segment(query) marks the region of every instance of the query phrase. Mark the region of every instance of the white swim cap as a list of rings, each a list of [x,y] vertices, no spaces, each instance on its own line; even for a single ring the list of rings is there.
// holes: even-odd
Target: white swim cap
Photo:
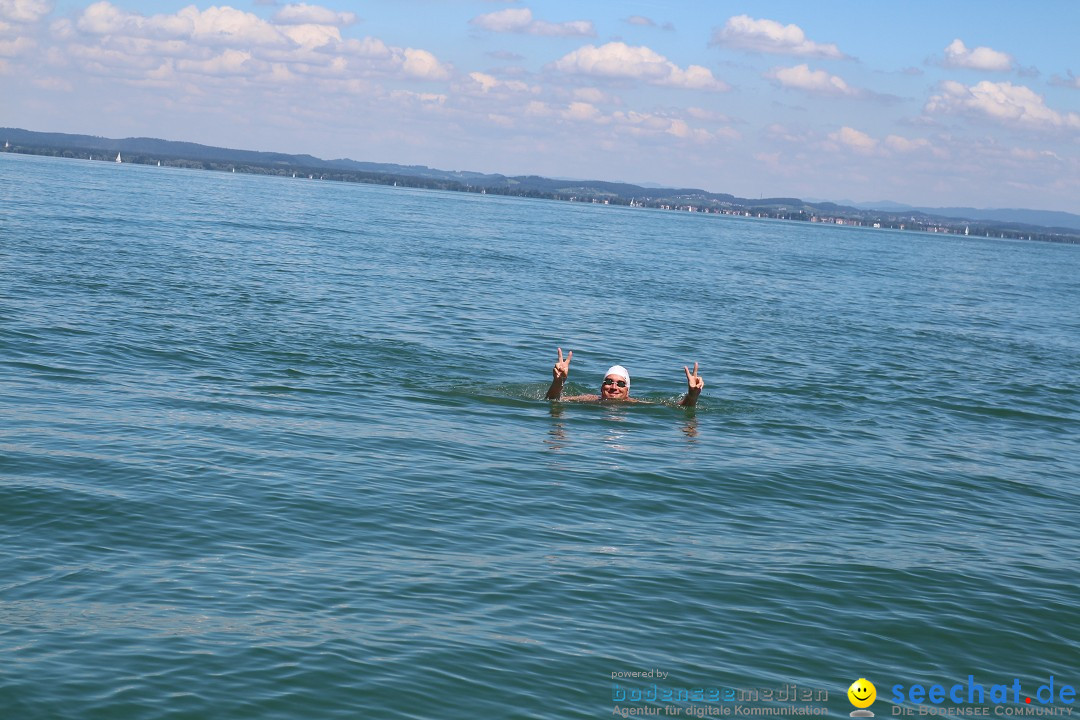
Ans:
[[[610,375],[622,376],[629,385],[630,377],[628,372],[622,365],[614,365],[608,369],[604,376],[605,378]]]

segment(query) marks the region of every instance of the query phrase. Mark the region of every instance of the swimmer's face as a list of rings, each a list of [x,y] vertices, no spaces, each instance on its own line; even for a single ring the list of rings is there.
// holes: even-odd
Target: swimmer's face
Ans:
[[[604,378],[601,387],[601,398],[605,400],[624,400],[628,398],[629,394],[629,385],[621,375],[609,375]],[[619,387],[620,383],[624,387]]]

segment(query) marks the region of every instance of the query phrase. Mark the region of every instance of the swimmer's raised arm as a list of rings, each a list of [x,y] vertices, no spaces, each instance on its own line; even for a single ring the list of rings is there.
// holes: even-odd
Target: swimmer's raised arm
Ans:
[[[697,399],[704,387],[704,380],[698,375],[698,363],[695,361],[693,373],[689,370],[688,366],[684,366],[688,387],[687,393],[679,404],[686,407],[692,407],[696,405]]]
[[[553,376],[553,380],[546,394],[546,399],[553,400],[558,400],[561,396],[563,387],[567,379],[569,366],[572,356],[572,351],[568,351],[564,361],[561,346],[558,350],[558,360],[553,367],[552,372]]]

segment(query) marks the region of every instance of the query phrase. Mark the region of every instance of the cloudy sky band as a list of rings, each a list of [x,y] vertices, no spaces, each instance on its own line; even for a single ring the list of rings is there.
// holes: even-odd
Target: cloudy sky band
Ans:
[[[205,4],[0,0],[0,86],[12,101],[0,108],[0,125],[107,135],[150,135],[215,144],[371,160],[413,162],[449,168],[581,176],[696,186],[741,194],[830,195],[830,199],[888,199],[924,204],[933,199],[984,206],[1020,205],[1080,211],[1080,86],[1067,47],[1030,49],[998,34],[970,34],[968,26],[937,27],[899,56],[895,47],[874,55],[862,30],[838,24],[827,35],[782,3],[786,16],[763,16],[773,3],[747,5],[747,12],[680,15],[660,3],[656,17],[609,2],[589,4],[472,2],[437,4],[403,1],[395,15],[376,3]],[[409,30],[408,14],[427,10],[443,31]]]

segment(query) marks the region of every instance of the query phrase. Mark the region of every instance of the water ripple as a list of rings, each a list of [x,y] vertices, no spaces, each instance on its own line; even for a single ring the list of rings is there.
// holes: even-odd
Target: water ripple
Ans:
[[[1080,613],[1075,602],[1080,330],[1075,314],[1076,247],[929,238],[782,223],[457,194],[0,155],[6,280],[0,299],[0,642],[0,703],[13,717],[192,718],[198,717],[581,718],[612,714],[612,672],[661,667],[674,687],[828,687],[830,714],[848,713],[844,690],[858,674],[889,684],[1017,677],[1034,688],[1052,675],[1068,683]],[[604,369],[617,361],[632,368],[634,394],[652,405],[618,406],[544,401],[555,346],[575,350],[568,393],[593,393]],[[683,366],[697,361],[708,384],[697,408],[682,408]]]

